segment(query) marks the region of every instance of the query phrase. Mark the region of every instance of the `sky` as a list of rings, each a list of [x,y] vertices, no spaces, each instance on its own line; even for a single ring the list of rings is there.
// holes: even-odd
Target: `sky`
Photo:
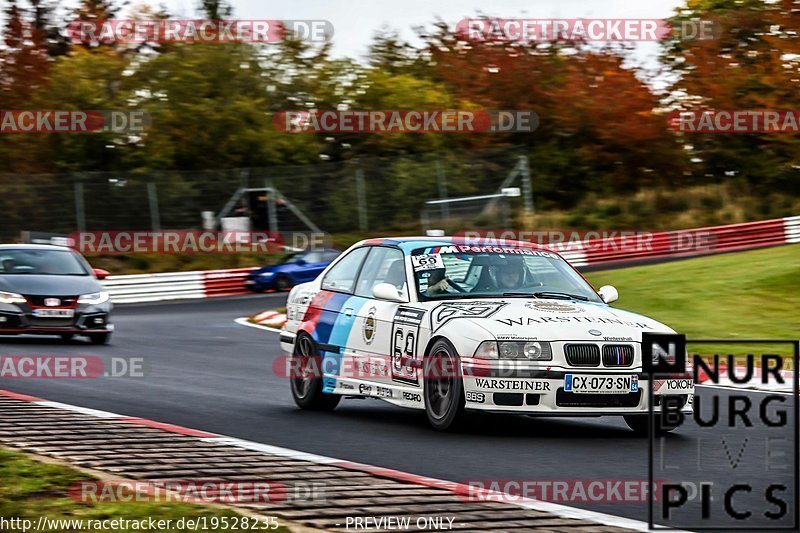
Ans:
[[[657,19],[670,17],[676,8],[684,4],[684,0],[484,0],[479,2],[474,0],[285,0],[279,2],[262,0],[232,0],[235,18],[252,19],[322,19],[330,21],[334,27],[334,54],[358,58],[364,55],[375,32],[384,25],[399,31],[402,37],[413,44],[419,44],[413,28],[420,25],[429,25],[440,18],[453,27],[460,19],[483,15],[504,18],[646,18]],[[162,0],[172,15],[177,18],[196,14],[197,0]],[[645,43],[637,55],[643,60],[655,54],[655,46]]]
[[[234,18],[275,20],[294,19],[322,19],[332,22],[335,31],[333,53],[338,56],[345,56],[359,59],[363,57],[375,32],[384,26],[400,32],[401,37],[413,44],[420,44],[413,29],[419,25],[429,26],[439,18],[453,27],[459,20],[480,15],[503,18],[634,18],[659,19],[670,17],[676,8],[684,4],[686,0],[484,0],[480,2],[473,0],[401,0],[397,1],[377,0],[232,0]],[[130,0],[130,6],[144,2],[153,5],[164,5],[173,18],[197,18],[199,0]],[[657,47],[654,43],[639,43],[634,58],[641,66],[652,66],[655,62]],[[75,5],[76,0],[56,0],[64,10]]]

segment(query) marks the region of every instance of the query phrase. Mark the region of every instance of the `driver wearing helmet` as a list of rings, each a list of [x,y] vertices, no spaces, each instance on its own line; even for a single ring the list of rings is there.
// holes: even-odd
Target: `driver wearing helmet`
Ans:
[[[507,290],[518,289],[522,284],[524,265],[520,262],[516,261],[508,261],[503,264],[495,267],[495,280],[498,288],[500,289]]]
[[[428,284],[426,292],[426,296],[432,296],[449,293],[450,287],[446,277],[446,268],[439,268],[431,270],[428,280]]]

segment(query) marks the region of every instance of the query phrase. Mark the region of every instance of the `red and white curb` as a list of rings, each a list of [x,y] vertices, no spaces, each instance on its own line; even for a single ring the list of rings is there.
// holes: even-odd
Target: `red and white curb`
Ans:
[[[250,327],[267,331],[274,333],[280,333],[282,328],[278,327],[271,327],[266,325],[258,324],[251,322],[249,317],[243,317],[233,320],[238,324],[243,326]]]
[[[485,496],[488,500],[502,498],[504,502],[510,505],[526,509],[549,513],[557,517],[590,521],[603,525],[643,532],[650,531],[646,522],[568,506],[519,497],[457,483],[366,464],[349,461],[236,438],[170,424],[57,402],[8,391],[0,390],[0,396],[28,402],[41,406],[59,409],[108,420],[145,426],[167,432],[199,438],[203,442],[230,446],[252,451],[329,466],[335,466],[346,470],[363,472],[374,476],[430,488],[445,490],[461,496],[467,494]],[[676,533],[688,533],[680,530],[670,530]]]
[[[286,314],[271,310],[270,310],[257,314],[250,318],[250,321],[257,324],[273,328],[279,329],[283,327],[287,320]]]

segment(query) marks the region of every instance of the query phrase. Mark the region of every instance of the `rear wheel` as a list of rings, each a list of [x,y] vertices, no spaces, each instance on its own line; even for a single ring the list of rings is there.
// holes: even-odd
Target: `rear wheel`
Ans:
[[[426,415],[431,426],[435,429],[445,431],[457,428],[463,421],[465,417],[465,403],[461,373],[460,359],[452,345],[448,341],[441,339],[432,346],[430,354],[425,358],[423,366],[423,383]]]
[[[624,415],[623,417],[626,423],[629,427],[635,433],[640,436],[648,436],[649,420],[649,415]],[[656,415],[655,423],[656,435],[662,435],[670,432],[676,429],[678,425],[672,425],[665,422],[661,415]]]
[[[340,396],[322,392],[321,358],[313,340],[308,334],[301,334],[296,337],[295,349],[290,362],[290,379],[292,395],[296,404],[303,409],[329,411],[334,409],[338,404],[341,398]]]

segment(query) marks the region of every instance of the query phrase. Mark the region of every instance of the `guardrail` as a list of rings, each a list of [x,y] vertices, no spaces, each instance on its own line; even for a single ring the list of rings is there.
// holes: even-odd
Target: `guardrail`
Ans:
[[[644,262],[669,258],[680,258],[751,249],[784,244],[800,243],[800,216],[789,217],[756,222],[664,232],[658,232],[628,236],[623,235],[607,239],[593,239],[572,243],[558,243],[551,248],[557,251],[575,267],[588,269],[604,266],[617,266],[623,263]]]
[[[624,241],[630,237],[621,236],[610,239],[596,239],[573,243],[563,243],[552,247],[577,268],[584,269],[671,258],[679,258],[750,249],[783,244],[800,243],[800,216],[756,222],[667,232],[658,232],[636,237],[637,242],[631,243]],[[215,297],[245,294],[244,280],[252,268],[136,275],[112,276],[103,281],[115,303],[130,303]]]
[[[111,276],[101,283],[109,290],[113,303],[136,303],[188,299],[204,298],[242,294],[247,292],[244,286],[244,281],[247,275],[254,268],[241,268],[238,269],[133,275]]]

